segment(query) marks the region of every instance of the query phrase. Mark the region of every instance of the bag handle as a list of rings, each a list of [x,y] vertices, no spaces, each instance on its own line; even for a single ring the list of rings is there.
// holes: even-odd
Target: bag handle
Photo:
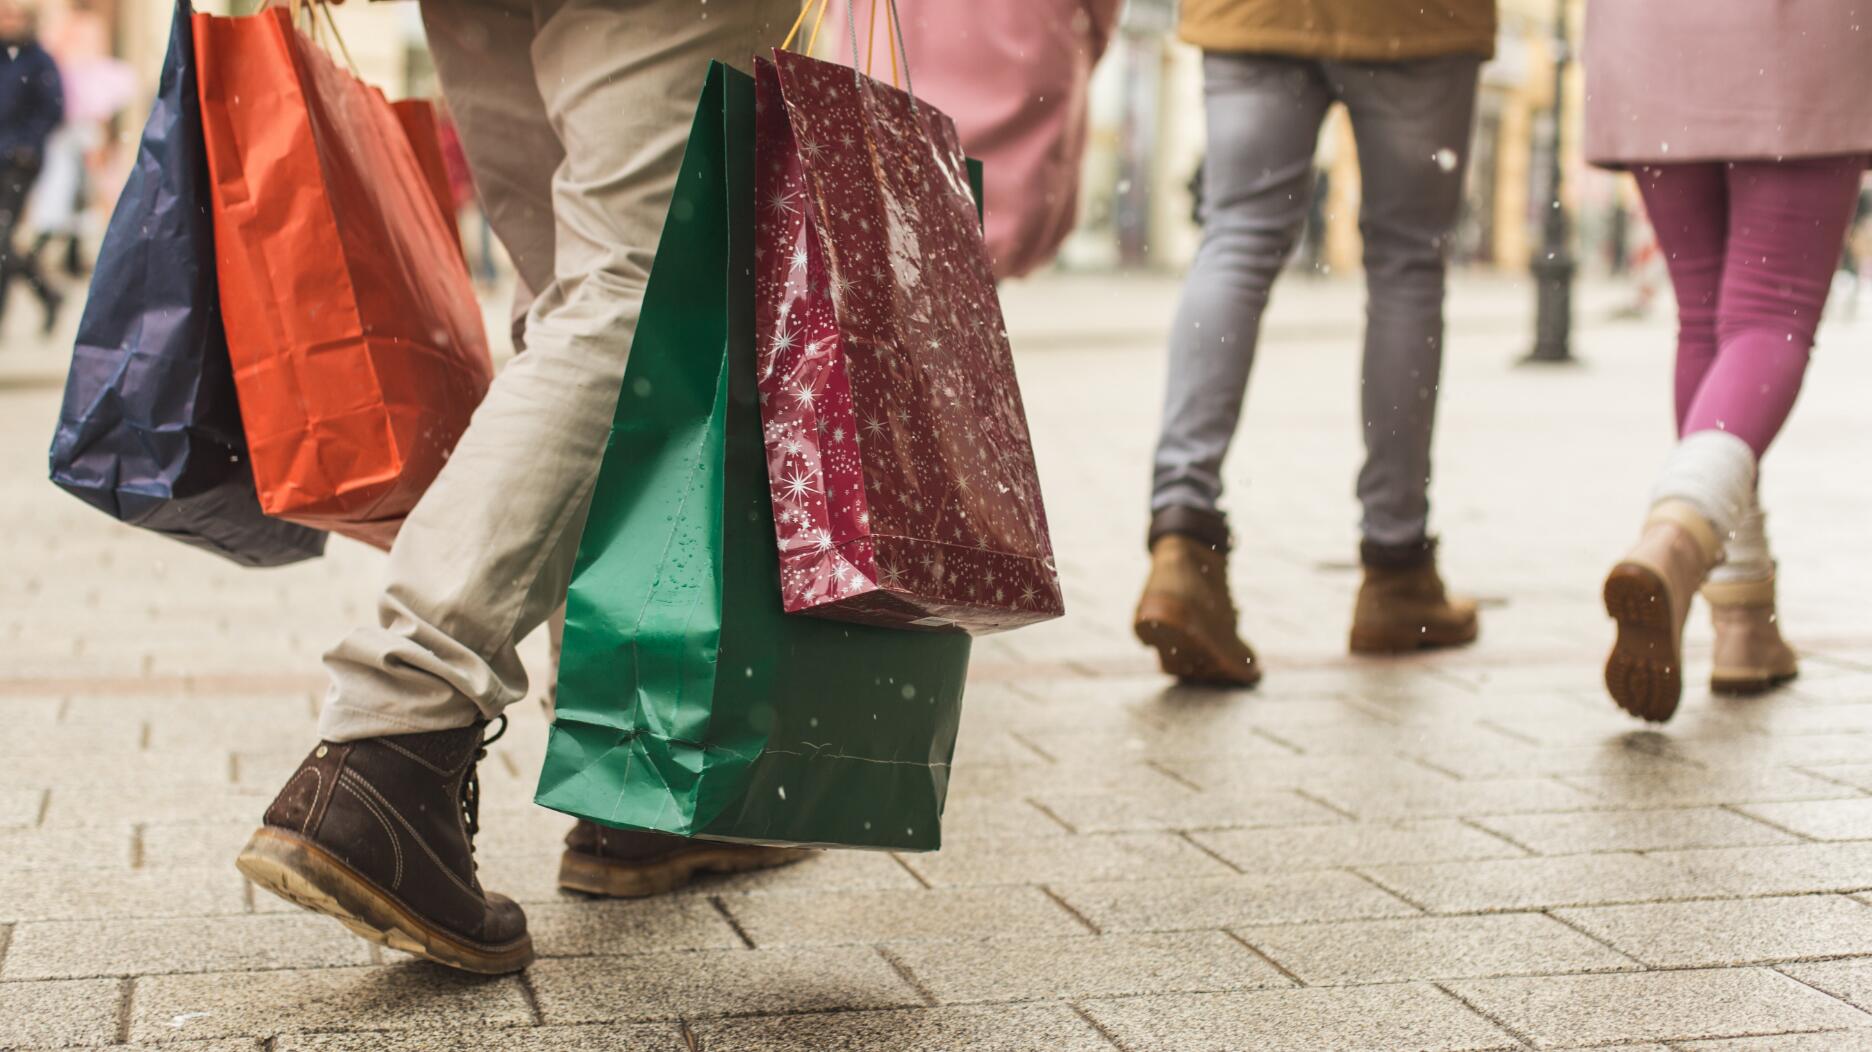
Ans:
[[[362,79],[362,74],[351,54],[340,32],[329,3],[324,0],[268,0],[262,7],[289,6],[289,19],[298,27],[303,15],[303,30],[312,41],[322,47],[326,47],[324,37],[326,30],[321,28],[315,9],[322,12],[332,40],[336,42],[340,54],[353,76]]]
[[[910,95],[913,109],[916,103],[910,76],[908,57],[896,0],[872,0],[862,74],[869,75],[872,67],[877,33],[877,16],[881,6],[887,10],[886,46],[891,66],[891,81],[893,88],[898,86],[900,54],[902,58],[903,90]],[[861,71],[858,48],[858,31],[855,8],[859,0],[846,0],[852,65],[856,77]],[[790,49],[815,4],[815,0],[805,0],[799,14],[781,45],[781,49]],[[818,12],[804,51],[809,54],[815,50],[820,30],[828,10],[830,0],[817,0]]]

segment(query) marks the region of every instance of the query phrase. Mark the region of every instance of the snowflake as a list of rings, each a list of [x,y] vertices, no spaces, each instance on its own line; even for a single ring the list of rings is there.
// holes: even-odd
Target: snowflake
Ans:
[[[776,190],[769,196],[768,203],[769,209],[779,215],[794,215],[799,211],[797,201],[799,196],[797,192],[782,188]]]
[[[796,391],[794,395],[795,401],[802,407],[811,406],[814,402],[816,395],[812,388],[808,385],[802,384]]]
[[[828,530],[822,529],[812,531],[811,537],[815,550],[822,553],[832,550],[834,542]]]
[[[814,471],[794,468],[780,480],[787,499],[801,500],[816,490],[813,480]]]
[[[879,566],[883,576],[883,585],[888,588],[897,588],[901,586],[902,573],[899,569],[887,563],[880,562]]]
[[[809,260],[808,253],[804,245],[796,248],[791,257],[791,264],[794,269],[803,269],[807,267]]]
[[[834,428],[830,433],[833,443],[838,444],[843,442],[845,438],[845,432],[844,427],[840,426]]]
[[[880,418],[872,416],[866,416],[862,428],[863,433],[874,438],[880,437],[885,432],[885,425]]]
[[[1022,588],[1021,596],[1021,600],[1024,605],[1036,605],[1038,592],[1032,586],[1026,586]]]
[[[783,330],[773,338],[771,349],[774,354],[784,353],[793,349],[799,341],[799,333],[795,331],[789,331]]]
[[[843,274],[833,276],[830,280],[829,290],[836,301],[842,301],[853,286],[854,282]]]

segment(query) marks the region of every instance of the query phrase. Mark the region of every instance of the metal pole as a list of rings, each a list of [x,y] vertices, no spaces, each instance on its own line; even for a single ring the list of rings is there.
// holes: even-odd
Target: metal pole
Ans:
[[[1572,282],[1577,268],[1569,247],[1570,222],[1562,201],[1565,71],[1570,59],[1566,0],[1558,0],[1554,29],[1554,76],[1550,150],[1549,199],[1543,230],[1543,242],[1530,265],[1537,287],[1536,342],[1526,361],[1544,363],[1571,363]]]

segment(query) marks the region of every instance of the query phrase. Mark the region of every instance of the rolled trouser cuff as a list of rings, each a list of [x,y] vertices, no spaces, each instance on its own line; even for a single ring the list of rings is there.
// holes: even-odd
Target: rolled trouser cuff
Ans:
[[[1184,505],[1174,505],[1156,511],[1152,517],[1147,544],[1153,547],[1161,537],[1172,534],[1186,536],[1205,544],[1217,551],[1226,554],[1231,548],[1231,537],[1226,516],[1217,510]]]

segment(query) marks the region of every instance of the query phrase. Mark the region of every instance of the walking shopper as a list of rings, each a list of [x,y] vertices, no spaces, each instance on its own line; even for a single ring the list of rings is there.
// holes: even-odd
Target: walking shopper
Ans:
[[[1363,188],[1360,219],[1368,295],[1362,402],[1367,457],[1356,486],[1363,509],[1361,556],[1365,571],[1349,642],[1354,653],[1389,653],[1472,642],[1478,632],[1475,603],[1447,594],[1435,563],[1436,542],[1427,531],[1431,441],[1442,353],[1446,245],[1458,213],[1481,62],[1492,53],[1495,37],[1494,0],[1439,0],[1401,5],[1384,0],[1324,0],[1302,5],[1259,0],[1184,0],[1181,37],[1203,48],[1208,141],[1203,180],[1203,238],[1174,323],[1164,418],[1155,457],[1149,540],[1153,565],[1134,619],[1137,636],[1158,651],[1163,670],[1185,680],[1249,685],[1262,675],[1254,653],[1239,636],[1227,576],[1231,533],[1220,509],[1222,463],[1238,424],[1268,294],[1309,213],[1317,136],[1329,106],[1345,103],[1356,140]]]
[[[43,164],[48,140],[63,119],[64,107],[59,72],[52,58],[36,41],[35,13],[17,0],[0,0],[0,317],[3,313],[14,280],[23,280],[39,298],[44,308],[44,332],[53,331],[63,297],[44,279],[33,253],[21,251],[16,243],[24,207]]]
[[[1710,5],[1684,0],[1594,4],[1587,9],[1585,57],[1588,89],[1586,150],[1591,162],[1633,171],[1667,262],[1680,313],[1674,391],[1678,440],[1657,479],[1640,539],[1604,582],[1605,604],[1619,631],[1604,674],[1610,695],[1626,710],[1646,720],[1666,721],[1678,706],[1682,690],[1682,634],[1695,592],[1701,589],[1712,610],[1716,635],[1712,689],[1745,692],[1767,689],[1796,675],[1796,657],[1781,637],[1775,609],[1776,570],[1757,493],[1758,464],[1794,406],[1872,146],[1872,49],[1862,32],[1863,6],[1852,0]]]
[[[516,903],[481,888],[472,856],[477,817],[476,761],[484,754],[487,724],[527,692],[516,645],[562,603],[697,97],[711,59],[746,68],[756,49],[777,43],[798,7],[782,0],[746,0],[699,9],[693,0],[422,0],[422,11],[443,89],[489,217],[533,298],[524,326],[525,350],[499,375],[440,475],[408,518],[392,550],[376,624],[355,630],[326,656],[332,682],[321,719],[321,741],[287,782],[240,861],[261,886],[340,920],[363,936],[453,967],[487,973],[518,970],[533,957],[525,917]],[[699,871],[736,871],[790,862],[797,852],[609,830],[580,821],[568,838],[561,886],[595,894],[640,895],[669,890]]]

